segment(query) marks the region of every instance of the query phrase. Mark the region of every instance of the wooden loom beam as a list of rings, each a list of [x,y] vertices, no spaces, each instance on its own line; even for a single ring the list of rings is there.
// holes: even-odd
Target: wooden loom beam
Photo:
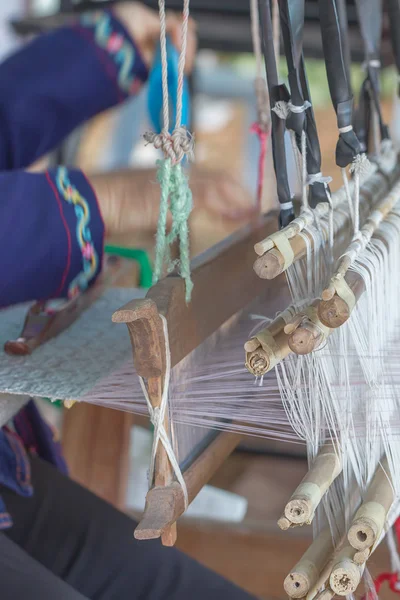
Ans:
[[[160,314],[166,318],[172,368],[194,350],[230,318],[265,291],[265,283],[256,276],[252,268],[254,245],[261,236],[270,234],[277,229],[277,215],[272,213],[243,228],[196,259],[192,263],[192,278],[194,285],[191,303],[186,305],[184,281],[176,274],[169,275],[149,290],[145,300],[131,301],[113,314],[113,321],[127,324],[132,345],[134,362],[137,374],[147,380],[149,397],[153,407],[159,406],[165,372],[165,341]],[[170,463],[161,444],[156,455],[154,487],[148,492],[143,520],[139,525],[136,536],[141,537],[157,537],[161,534],[163,543],[169,545],[175,541],[170,527],[184,511],[182,504],[183,495],[179,485],[173,478]],[[240,434],[221,432],[183,473],[191,502],[203,486],[241,440]],[[271,287],[271,297],[277,294],[285,282],[283,278]],[[163,424],[168,432],[168,421]]]
[[[379,169],[368,178],[360,187],[360,216],[361,220],[365,219],[372,201],[375,205],[377,200],[384,197],[393,183],[398,178],[400,167],[398,162],[392,172],[388,174]],[[269,237],[257,243],[254,248],[255,252],[259,256],[256,260],[253,267],[259,277],[265,279],[273,279],[285,271],[285,259],[282,253],[274,246],[274,242]],[[307,249],[307,244],[303,237],[299,235],[300,231],[299,226],[293,222],[290,226],[280,231],[285,233],[294,254],[293,262],[298,260],[305,256]],[[342,227],[349,219],[349,215],[344,212],[342,222],[337,226]],[[318,206],[316,210],[317,215],[321,210],[327,212],[328,208]],[[342,188],[336,194],[343,193]],[[339,204],[335,210],[338,210]]]

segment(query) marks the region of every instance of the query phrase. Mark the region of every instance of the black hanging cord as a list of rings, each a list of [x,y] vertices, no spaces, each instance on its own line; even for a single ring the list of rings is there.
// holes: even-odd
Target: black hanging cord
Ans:
[[[271,110],[271,138],[275,173],[276,175],[278,199],[281,207],[279,219],[281,227],[285,227],[293,220],[295,216],[288,179],[287,170],[285,146],[285,122],[279,118],[273,110]],[[262,44],[266,70],[268,88],[271,107],[272,109],[279,100],[289,101],[289,95],[286,86],[279,84],[276,60],[274,50],[272,21],[271,16],[271,5],[270,0],[259,0],[259,9]]]
[[[400,4],[399,0],[386,0],[386,2],[389,20],[389,27],[391,39],[392,48],[394,56],[396,66],[399,76],[400,74]],[[398,95],[400,95],[400,84],[398,87]]]
[[[288,76],[292,106],[302,108],[306,100],[310,105],[311,101],[303,54],[304,8],[304,0],[279,0],[280,18],[285,55],[288,69]],[[303,130],[306,135],[306,154],[307,172],[310,177],[318,178],[321,172],[321,153],[314,115],[311,105],[306,109],[299,112],[291,110],[286,120],[286,126],[295,133],[297,146],[301,152],[301,138]],[[328,200],[328,189],[325,183],[317,180],[310,184],[308,202],[313,209],[319,202]]]
[[[382,31],[382,5],[381,0],[356,0],[357,13],[364,45],[366,77],[361,90],[359,106],[357,112],[357,116],[355,123],[357,134],[363,149],[369,149],[369,132],[372,112],[375,111],[378,119],[381,139],[382,141],[390,139],[388,127],[383,120],[380,102],[380,84],[379,80],[380,70],[380,46]]]
[[[344,0],[319,0],[320,21],[324,55],[327,75],[331,98],[337,117],[337,123],[339,131],[339,137],[336,148],[336,164],[343,168],[349,165],[361,151],[361,146],[353,127],[353,97],[350,78],[350,58],[348,38],[346,8]]]

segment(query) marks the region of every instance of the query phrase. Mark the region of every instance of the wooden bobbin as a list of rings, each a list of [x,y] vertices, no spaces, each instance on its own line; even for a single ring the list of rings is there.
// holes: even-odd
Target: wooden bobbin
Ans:
[[[273,248],[255,260],[253,268],[256,274],[262,279],[272,280],[285,271],[285,259],[282,253],[277,248]],[[306,244],[301,236],[296,236],[288,241],[297,260],[306,254]]]
[[[292,322],[287,324],[284,329],[285,333],[289,335],[288,339],[288,343],[290,350],[299,355],[305,355],[310,353],[318,348],[323,343],[327,336],[326,326],[319,321],[317,309],[319,301],[315,300],[304,312],[297,315]]]
[[[298,355],[307,355],[314,351],[320,346],[324,339],[324,337],[317,325],[314,324],[307,320],[302,324],[304,325],[298,327],[288,338],[288,344],[291,350]]]
[[[351,526],[348,532],[348,539],[352,547],[360,551],[372,548],[378,540],[382,532],[386,519],[387,514],[394,500],[394,494],[393,487],[391,482],[387,459],[385,458],[377,468],[366,495],[365,500],[356,513]]]
[[[318,535],[299,561],[287,576],[284,581],[284,588],[286,593],[292,598],[304,598],[319,580],[321,572],[328,561],[333,552],[333,547],[332,536],[328,527]]]
[[[331,286],[322,292],[322,299],[318,304],[318,314],[319,318],[324,325],[330,328],[337,328],[341,326],[349,319],[351,312],[351,308],[346,300],[338,295],[334,287]],[[356,302],[360,299],[365,290],[365,283],[363,278],[357,272],[349,271],[345,277],[345,281],[353,294]]]
[[[345,546],[338,554],[334,564],[332,570],[329,580],[330,587],[334,593],[340,596],[347,596],[355,592],[360,582],[362,573],[362,568],[354,562],[353,557],[354,559],[355,550],[350,546]]]
[[[295,491],[286,505],[284,511],[286,518],[292,523],[300,525],[311,523],[316,509],[323,496],[342,469],[341,458],[331,443],[323,446],[312,465],[300,484]]]

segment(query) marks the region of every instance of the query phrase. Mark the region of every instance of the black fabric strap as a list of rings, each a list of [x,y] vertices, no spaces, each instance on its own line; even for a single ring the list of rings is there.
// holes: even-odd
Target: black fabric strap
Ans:
[[[379,82],[380,66],[380,46],[382,30],[382,4],[381,0],[356,0],[357,13],[365,50],[366,72],[367,72],[363,94],[365,89],[368,89],[368,101],[365,97],[365,102],[369,103],[369,110],[364,110],[365,115],[372,115],[372,105],[378,117],[380,132],[382,141],[390,138],[388,128],[383,121],[380,103],[380,86]],[[368,148],[369,144],[369,137],[363,139],[364,132],[369,132],[369,124],[365,123],[361,125],[362,114],[357,117],[357,124],[360,128],[357,133],[362,146]]]
[[[329,87],[333,105],[337,115],[338,130],[346,128],[350,129],[339,133],[339,138],[336,148],[336,162],[339,167],[347,167],[360,152],[361,148],[359,141],[355,133],[351,128],[353,120],[353,97],[350,80],[349,49],[347,26],[346,6],[343,0],[319,0],[319,7],[321,30],[326,69]]]
[[[284,48],[287,63],[291,100],[292,104],[300,107],[304,105],[305,100],[311,102],[303,56],[304,4],[304,0],[279,0],[280,18]],[[306,111],[298,112],[291,112],[286,120],[286,126],[295,133],[297,146],[301,152],[301,137],[303,130],[306,135],[306,150],[307,172],[311,175],[315,175],[321,172],[321,154],[313,110],[309,107]],[[328,200],[326,186],[322,183],[316,183],[309,187],[309,205],[314,208],[319,202]]]
[[[267,78],[271,109],[272,109],[279,100],[289,101],[289,96],[288,91],[284,85],[279,85],[278,75],[275,55],[274,51],[273,34],[270,0],[259,0],[259,10],[263,51],[265,62]],[[281,205],[291,203],[291,196],[287,172],[285,145],[285,122],[279,118],[273,110],[271,110],[271,135],[274,165],[276,177],[278,198]],[[280,226],[284,227],[290,223],[294,218],[294,209],[289,207],[280,210]]]
[[[399,0],[386,0],[386,4],[388,12],[389,20],[389,24],[391,39],[392,46],[395,62],[397,70],[400,75],[400,4]],[[400,96],[400,85],[398,88],[398,93]]]

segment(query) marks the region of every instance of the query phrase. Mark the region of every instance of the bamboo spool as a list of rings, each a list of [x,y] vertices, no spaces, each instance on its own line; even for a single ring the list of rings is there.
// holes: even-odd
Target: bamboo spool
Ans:
[[[372,547],[378,541],[384,526],[387,514],[394,500],[394,492],[390,476],[387,459],[385,458],[378,466],[368,489],[365,500],[356,513],[351,526],[348,532],[348,539],[352,547],[359,551],[363,551]]]
[[[287,594],[292,598],[302,598],[307,595],[310,591],[319,581],[321,572],[329,561],[334,549],[330,530],[327,528],[318,535],[299,561],[287,576],[284,581],[284,588]]]
[[[342,465],[340,455],[336,452],[332,444],[325,444],[320,451],[312,465],[300,484],[296,489],[285,507],[284,512],[285,517],[292,523],[299,525],[311,523],[316,509],[323,496],[333,482],[340,473],[342,469]]]
[[[350,546],[345,546],[338,554],[332,569],[329,581],[331,590],[339,596],[347,596],[355,592],[360,582],[362,573],[362,567],[356,564],[353,559],[355,552],[354,548]]]
[[[276,364],[290,353],[290,349],[288,345],[288,337],[283,330],[287,322],[279,315],[269,326],[263,329],[252,338],[245,343],[244,347],[246,354],[245,367],[256,377],[262,376],[272,369]]]

